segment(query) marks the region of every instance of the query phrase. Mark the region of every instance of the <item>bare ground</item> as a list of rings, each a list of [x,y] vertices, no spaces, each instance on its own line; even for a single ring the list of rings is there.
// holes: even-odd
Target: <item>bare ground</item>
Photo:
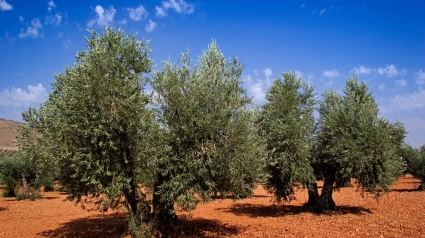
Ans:
[[[419,185],[418,181],[409,176],[403,177],[392,187],[393,191],[377,200],[371,195],[362,197],[355,187],[342,189],[334,194],[334,200],[340,210],[321,215],[305,212],[302,206],[307,200],[307,193],[304,189],[296,193],[297,200],[283,204],[273,203],[273,197],[261,187],[257,188],[254,197],[236,201],[228,199],[222,199],[209,203],[199,205],[195,211],[178,213],[185,227],[185,236],[190,237],[413,237],[425,237],[425,192],[415,190]],[[80,205],[75,206],[72,202],[64,201],[66,194],[55,192],[43,193],[44,199],[36,201],[19,201],[9,198],[0,198],[0,237],[122,237],[125,231],[126,215],[122,212],[114,212],[102,213],[88,209],[82,209]]]

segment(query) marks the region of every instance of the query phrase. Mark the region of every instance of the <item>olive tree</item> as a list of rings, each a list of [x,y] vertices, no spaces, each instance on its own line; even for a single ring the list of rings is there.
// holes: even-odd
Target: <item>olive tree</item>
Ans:
[[[167,61],[163,62],[163,70],[155,72],[152,84],[155,96],[155,106],[164,137],[164,145],[167,149],[157,164],[157,174],[155,180],[153,207],[157,223],[157,230],[166,236],[177,233],[179,229],[179,223],[177,218],[174,214],[177,208],[188,210],[193,209],[200,200],[209,200],[212,193],[217,192],[223,193],[234,192],[235,197],[242,197],[251,193],[261,162],[261,144],[255,140],[257,133],[254,126],[256,112],[250,109],[250,101],[242,87],[241,73],[243,68],[237,58],[226,60],[218,49],[216,43],[212,42],[207,50],[203,52],[193,67],[187,53],[183,53],[177,65]]]
[[[263,109],[260,121],[260,127],[266,142],[267,157],[265,166],[268,177],[266,184],[268,188],[272,190],[276,196],[277,200],[289,200],[293,198],[294,192],[293,186],[295,183],[306,186],[312,186],[311,181],[314,181],[313,171],[310,162],[312,147],[312,134],[314,127],[314,119],[313,115],[315,102],[314,97],[313,87],[305,82],[300,78],[297,78],[295,72],[288,72],[275,79],[266,95],[267,103],[263,105]]]
[[[397,177],[401,175],[404,169],[404,164],[398,153],[405,136],[405,129],[401,123],[391,123],[387,120],[380,117],[377,103],[364,82],[359,82],[357,76],[351,76],[346,83],[343,97],[333,90],[329,90],[323,93],[319,109],[319,124],[315,147],[315,153],[311,163],[317,180],[323,180],[324,183],[320,198],[317,189],[311,195],[319,199],[309,199],[309,205],[320,211],[324,209],[335,209],[335,203],[332,197],[333,190],[350,184],[351,177],[355,179],[361,190],[372,193],[378,196],[389,189],[389,185],[393,183]]]
[[[301,80],[297,80],[294,74],[284,74],[284,80],[277,78],[267,94],[268,103],[264,105],[261,124],[267,143],[268,156],[267,161],[267,171],[269,175],[268,187],[274,191],[278,199],[290,200],[294,194],[293,186],[298,184],[308,187],[308,193],[309,197],[306,206],[318,212],[337,208],[331,194],[337,189],[349,185],[354,178],[362,192],[369,192],[378,196],[384,192],[389,191],[389,187],[404,170],[404,163],[399,154],[405,135],[405,131],[402,123],[392,123],[378,116],[378,107],[366,84],[358,81],[357,76],[350,77],[346,83],[343,96],[331,89],[324,92],[318,108],[319,116],[315,126],[312,114],[314,104],[312,88],[306,86]],[[320,195],[317,186],[316,180],[323,180],[324,184]]]
[[[121,30],[106,28],[101,35],[94,31],[90,31],[91,37],[86,39],[87,50],[78,51],[74,65],[65,68],[64,72],[56,75],[49,98],[37,108],[31,108],[22,114],[29,127],[37,137],[39,153],[55,160],[60,172],[59,181],[71,194],[70,198],[80,202],[82,197],[91,196],[96,198],[101,209],[115,208],[123,201],[129,212],[130,222],[134,228],[140,227],[144,221],[149,220],[149,207],[144,195],[140,191],[136,179],[142,173],[151,173],[140,168],[147,168],[154,149],[150,144],[155,126],[151,110],[147,106],[150,97],[143,91],[146,80],[144,75],[150,72],[152,63],[148,55],[150,51],[146,41],[138,41],[135,35],[127,35]],[[19,141],[25,144],[27,136],[23,134]]]
[[[407,151],[410,151],[408,158],[409,158],[408,162],[407,171],[413,175],[415,177],[421,180],[422,183],[419,187],[420,191],[425,189],[425,145],[422,145],[419,150],[411,148]]]

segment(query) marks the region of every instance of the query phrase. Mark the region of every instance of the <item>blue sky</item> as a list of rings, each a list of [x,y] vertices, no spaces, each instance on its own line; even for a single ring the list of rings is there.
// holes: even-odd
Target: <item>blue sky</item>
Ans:
[[[404,123],[408,131],[407,141],[416,148],[425,142],[425,1],[368,1],[364,0],[326,1],[300,0],[260,1],[202,1],[183,0],[145,1],[93,1],[35,0],[30,2],[20,0],[0,0],[0,118],[21,120],[21,112],[32,106],[37,106],[47,98],[55,73],[63,72],[65,67],[73,64],[76,51],[85,49],[84,35],[88,35],[87,29],[100,30],[106,26],[121,27],[128,33],[138,33],[139,39],[150,39],[151,57],[159,69],[162,60],[171,58],[174,62],[188,47],[194,60],[214,38],[226,57],[238,56],[245,67],[244,74],[245,86],[249,95],[260,104],[265,102],[264,96],[274,78],[283,72],[294,70],[307,81],[314,84],[319,98],[322,91],[331,87],[340,92],[348,76],[354,72],[368,84],[380,107],[381,115],[393,121],[397,119]]]

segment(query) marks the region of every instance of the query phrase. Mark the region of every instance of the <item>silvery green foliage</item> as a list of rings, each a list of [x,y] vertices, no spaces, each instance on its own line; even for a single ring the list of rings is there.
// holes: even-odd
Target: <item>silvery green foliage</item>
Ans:
[[[425,189],[425,145],[422,145],[419,150],[411,148],[411,153],[410,160],[408,164],[408,171],[415,177],[421,180],[422,181],[421,190]]]
[[[391,123],[387,120],[379,117],[378,106],[365,83],[358,81],[357,76],[351,76],[346,83],[343,97],[332,90],[325,91],[319,110],[319,130],[316,145],[316,155],[313,165],[316,176],[340,187],[349,184],[351,178],[355,178],[360,186],[364,190],[378,195],[387,190],[390,184],[402,173],[404,164],[398,153],[405,136],[405,130],[401,123]]]
[[[315,102],[314,98],[313,87],[309,85],[300,78],[297,78],[295,73],[289,72],[275,79],[271,87],[267,93],[266,98],[269,102],[264,105],[260,122],[262,133],[266,140],[267,157],[266,162],[266,171],[268,174],[267,187],[275,193],[277,200],[283,199],[288,200],[292,199],[294,194],[293,186],[296,181],[301,185],[308,185],[309,182],[314,181],[313,171],[310,163],[312,147],[312,134],[314,126],[314,119],[313,114]]]
[[[153,124],[152,114],[146,106],[150,99],[143,91],[146,80],[143,75],[150,72],[152,62],[148,55],[150,51],[146,41],[137,41],[136,36],[127,35],[121,30],[114,30],[107,27],[100,36],[96,31],[90,31],[91,37],[86,39],[87,50],[79,51],[76,56],[76,62],[62,73],[56,75],[49,98],[38,108],[31,108],[23,114],[24,119],[38,136],[39,153],[55,161],[52,166],[59,166],[61,183],[78,202],[83,195],[88,195],[99,196],[100,203],[104,208],[114,207],[119,203],[121,196],[126,195],[126,202],[135,197],[136,184],[134,180],[138,173],[145,173],[138,168],[147,165],[152,148],[149,144]]]
[[[255,112],[249,108],[250,100],[246,95],[242,85],[241,75],[243,67],[236,57],[227,61],[213,40],[208,48],[199,58],[195,65],[191,64],[188,53],[184,53],[177,64],[173,64],[169,61],[163,62],[163,70],[155,73],[152,85],[155,96],[155,106],[158,112],[157,116],[163,130],[166,146],[168,150],[158,164],[161,173],[158,186],[162,198],[168,205],[168,210],[173,211],[174,201],[181,208],[188,210],[193,209],[200,199],[209,199],[211,192],[235,192],[235,196],[245,196],[250,193],[257,175],[258,168],[257,164],[261,163],[261,145],[254,138],[258,135],[254,127]]]

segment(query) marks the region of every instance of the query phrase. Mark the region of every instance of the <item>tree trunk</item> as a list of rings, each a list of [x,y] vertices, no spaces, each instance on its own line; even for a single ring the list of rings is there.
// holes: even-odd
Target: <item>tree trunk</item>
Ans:
[[[26,180],[25,175],[24,173],[21,173],[22,180],[23,184],[24,192],[25,199],[28,199],[30,194],[29,195],[30,191],[28,184]]]
[[[319,205],[320,197],[318,191],[317,183],[315,182],[310,185],[308,184],[307,183],[308,191],[308,201],[304,206],[313,211],[318,212],[317,209]]]
[[[322,192],[320,196],[320,199],[319,206],[321,210],[334,210],[336,209],[335,202],[334,202],[332,197],[334,186],[335,179],[333,174],[329,176],[327,176],[325,177]]]
[[[138,188],[134,185],[133,178],[131,186],[130,184],[131,190],[130,192],[124,192],[125,198],[130,207],[130,212],[133,214],[131,215],[137,218],[137,222],[139,225],[143,222],[148,222],[150,218],[150,208],[146,200],[145,195],[140,192]]]
[[[182,228],[179,220],[176,214],[172,213],[174,208],[173,201],[169,202],[165,201],[161,198],[160,189],[160,185],[164,183],[164,178],[160,173],[156,179],[154,186],[153,201],[153,211],[151,223],[153,227],[152,233],[152,237],[178,237],[182,236]]]
[[[148,202],[146,201],[146,197],[139,189],[138,185],[135,180],[135,174],[134,170],[135,166],[133,162],[134,161],[131,157],[131,152],[129,148],[125,148],[126,157],[128,158],[128,162],[126,165],[123,160],[123,167],[127,166],[127,175],[130,180],[130,191],[126,190],[124,191],[124,195],[125,199],[129,206],[129,211],[130,215],[129,219],[129,227],[134,236],[138,236],[138,233],[145,232],[143,229],[146,227],[143,225],[149,223],[150,219],[150,208]]]

